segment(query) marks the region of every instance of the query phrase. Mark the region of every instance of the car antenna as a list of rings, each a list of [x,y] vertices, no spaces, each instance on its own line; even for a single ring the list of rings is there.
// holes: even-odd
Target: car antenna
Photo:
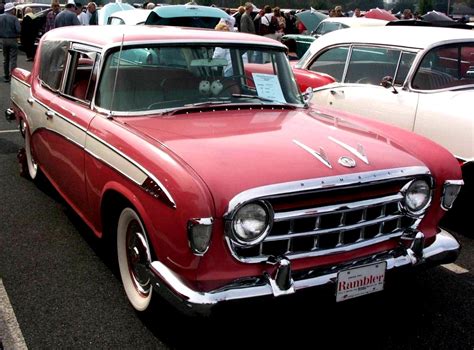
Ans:
[[[118,57],[118,61],[115,74],[114,83],[113,88],[111,101],[110,106],[110,110],[109,114],[107,118],[109,119],[113,119],[112,110],[115,97],[116,87],[118,76],[119,68],[121,60],[121,56],[123,48],[124,42],[124,35],[123,33]]]

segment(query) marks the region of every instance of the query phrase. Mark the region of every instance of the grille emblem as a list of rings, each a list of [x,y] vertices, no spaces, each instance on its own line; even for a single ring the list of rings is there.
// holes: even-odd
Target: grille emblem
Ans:
[[[343,166],[349,168],[353,168],[357,165],[356,164],[355,160],[351,158],[346,156],[343,156],[339,158],[338,163]]]

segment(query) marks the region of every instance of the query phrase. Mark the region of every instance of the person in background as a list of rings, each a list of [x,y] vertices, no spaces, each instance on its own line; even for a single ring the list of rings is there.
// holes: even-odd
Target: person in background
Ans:
[[[299,60],[299,59],[296,52],[296,43],[295,39],[290,38],[288,39],[282,39],[282,44],[283,44],[288,47],[288,51],[287,55],[289,60]]]
[[[411,9],[407,9],[409,8],[405,9],[404,10],[402,16],[401,20],[402,19],[413,19],[413,15]]]
[[[342,6],[338,5],[337,7],[336,5],[334,9],[335,13],[335,17],[344,17],[344,15],[342,11]]]
[[[240,32],[247,33],[256,34],[254,22],[252,16],[251,18],[251,14],[253,10],[253,4],[249,2],[248,1],[245,5],[245,11],[241,18],[240,26],[241,28]]]
[[[274,19],[275,17],[278,23],[278,28],[276,31],[276,32],[280,37],[284,35],[286,27],[286,20],[284,16],[282,15],[279,7],[276,7],[273,9]]]
[[[237,28],[239,32],[240,30],[240,23],[242,15],[245,13],[245,7],[243,6],[239,6],[239,7],[235,16],[234,15],[235,21],[235,25]]]
[[[89,2],[87,6],[87,10],[86,14],[88,15],[89,19],[89,25],[98,25],[98,21],[97,6],[95,3],[96,2]]]
[[[4,12],[5,3],[3,0],[1,1],[0,2],[0,14],[3,14]]]
[[[65,10],[60,12],[56,17],[55,20],[55,28],[57,28],[65,26],[76,25],[80,25],[80,23],[77,17],[75,2],[68,2],[65,6]]]
[[[353,17],[362,17],[361,11],[360,8],[355,8],[354,11]]]
[[[336,17],[336,14],[335,9],[330,9],[328,15],[330,17]]]
[[[55,20],[56,16],[60,11],[60,6],[58,1],[54,0],[51,4],[51,9],[48,13],[46,17],[46,21],[44,31],[45,33],[49,31],[50,30],[55,28]]]
[[[261,17],[264,16],[265,13],[263,9],[260,9],[260,10],[256,16],[255,16],[253,20],[256,34],[260,35],[260,29]]]
[[[150,10],[155,8],[156,6],[153,2],[149,2],[146,6],[146,9],[150,9]]]
[[[296,29],[299,34],[305,34],[307,33],[307,29],[303,23],[299,18],[297,18],[296,23]]]
[[[82,3],[76,2],[75,5],[76,5],[76,9],[77,17],[80,23],[80,25],[89,25],[89,19],[88,15],[84,12],[83,11],[83,7]]]
[[[17,56],[18,48],[17,37],[20,35],[21,27],[18,19],[15,15],[15,8],[14,4],[10,2],[5,4],[4,13],[0,15],[0,41],[2,42],[3,52],[4,82],[10,82],[13,69],[17,67]]]
[[[26,61],[33,61],[34,53],[34,44],[37,34],[37,30],[35,29],[35,25],[33,19],[33,12],[31,7],[26,7],[24,11],[24,16],[21,24],[21,28],[20,41],[27,58]]]

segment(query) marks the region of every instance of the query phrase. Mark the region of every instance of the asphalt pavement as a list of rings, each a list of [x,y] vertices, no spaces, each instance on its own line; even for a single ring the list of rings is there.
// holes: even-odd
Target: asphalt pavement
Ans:
[[[20,349],[24,346],[30,349],[122,349],[257,348],[334,348],[343,347],[371,349],[474,349],[474,238],[455,234],[464,247],[456,264],[413,273],[392,275],[387,279],[386,291],[337,304],[332,290],[305,291],[296,295],[274,299],[261,299],[244,302],[233,302],[217,308],[211,318],[185,318],[165,305],[158,304],[152,314],[138,315],[128,303],[116,270],[102,250],[100,243],[47,183],[38,185],[20,176],[16,155],[23,142],[14,123],[7,123],[2,117],[0,125],[0,338],[5,348]],[[0,108],[2,113],[8,107],[9,85],[0,81]],[[23,55],[19,55],[19,66],[26,69],[32,68]]]

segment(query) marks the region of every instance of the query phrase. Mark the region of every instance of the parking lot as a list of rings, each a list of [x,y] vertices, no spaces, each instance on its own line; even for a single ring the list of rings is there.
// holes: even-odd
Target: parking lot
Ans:
[[[474,235],[466,236],[453,232],[464,247],[456,263],[410,274],[390,275],[383,292],[337,304],[332,290],[305,291],[296,295],[274,299],[259,299],[244,303],[232,303],[217,308],[213,316],[205,319],[185,318],[165,305],[157,305],[154,314],[144,316],[136,314],[128,303],[116,269],[88,228],[46,183],[38,187],[20,175],[16,155],[23,141],[14,123],[7,123],[3,117],[0,123],[0,190],[2,201],[0,220],[0,336],[5,348],[152,348],[157,349],[201,347],[206,348],[237,348],[262,346],[280,348],[326,347],[321,345],[390,349],[474,349],[474,338],[472,327],[474,320]],[[0,83],[0,105],[2,112],[9,106],[9,84]],[[19,56],[19,67],[31,69],[31,62],[26,62],[24,54]]]

